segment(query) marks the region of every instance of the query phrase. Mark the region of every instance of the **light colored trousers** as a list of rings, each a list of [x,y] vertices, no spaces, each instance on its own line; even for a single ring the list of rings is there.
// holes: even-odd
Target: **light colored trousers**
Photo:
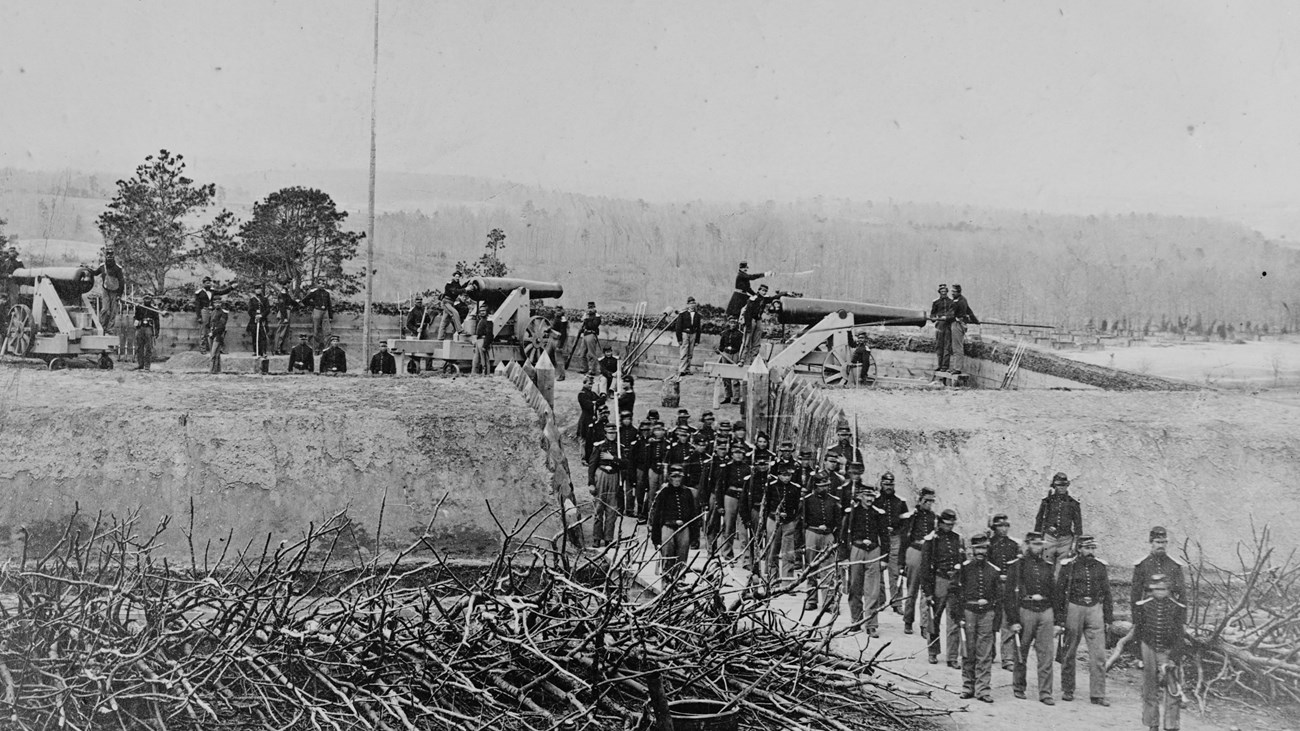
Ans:
[[[1106,693],[1104,619],[1104,611],[1100,603],[1089,607],[1071,603],[1067,608],[1065,627],[1066,654],[1061,665],[1062,692],[1073,693],[1075,689],[1076,665],[1076,652],[1081,641],[1086,642],[1088,656],[1089,684],[1089,698],[1094,699],[1104,698]]]
[[[870,604],[866,609],[864,630],[875,630],[878,626],[879,601],[882,570],[881,553],[879,547],[869,550],[853,544],[850,548],[848,575],[848,603],[852,622],[856,624],[864,620],[864,597]]]
[[[1054,611],[1050,608],[1040,611],[1036,611],[1021,607],[1019,611],[1019,622],[1021,626],[1019,652],[1015,660],[1015,668],[1013,676],[1013,690],[1025,692],[1027,685],[1027,673],[1028,653],[1031,646],[1035,651],[1039,700],[1053,696],[1054,654]]]

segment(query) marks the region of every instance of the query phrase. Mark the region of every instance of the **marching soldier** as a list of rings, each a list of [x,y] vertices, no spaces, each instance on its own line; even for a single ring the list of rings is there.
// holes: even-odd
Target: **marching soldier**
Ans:
[[[749,274],[747,261],[740,261],[735,281],[734,289],[728,304],[726,315],[733,318],[739,316],[744,306],[754,294],[751,282],[757,279],[770,276],[772,272],[763,272],[755,274]]]
[[[1182,564],[1167,553],[1168,541],[1167,530],[1161,526],[1155,526],[1149,531],[1150,553],[1135,564],[1132,581],[1130,607],[1134,607],[1140,599],[1146,596],[1146,588],[1152,576],[1159,574],[1166,576],[1169,593],[1178,602],[1185,602],[1185,585]]]
[[[994,641],[994,617],[1002,608],[1002,592],[1001,569],[987,562],[988,536],[982,533],[971,537],[973,557],[954,569],[951,589],[952,599],[961,613],[961,625],[964,630],[966,646],[963,664],[963,691],[960,697],[966,699],[974,697],[983,702],[992,703],[991,688],[991,670]],[[1051,601],[1049,597],[1046,602],[1050,608]]]
[[[577,345],[580,356],[581,369],[584,373],[595,374],[598,369],[598,361],[600,356],[599,337],[601,319],[596,310],[595,302],[587,302],[587,311],[580,323],[577,337],[580,339]]]
[[[1151,575],[1147,587],[1151,594],[1134,605],[1134,635],[1140,642],[1140,650],[1143,663],[1143,699],[1142,722],[1152,731],[1163,730],[1175,730],[1179,728],[1180,704],[1175,696],[1179,674],[1177,670],[1184,646],[1186,606],[1170,596],[1171,586],[1169,578],[1162,574]]]
[[[789,580],[793,575],[796,542],[795,537],[802,498],[802,487],[795,481],[796,467],[792,464],[777,463],[773,470],[777,478],[769,483],[766,500],[768,533],[770,537],[770,549],[767,556],[767,581],[769,588],[779,580]]]
[[[588,485],[595,499],[595,515],[593,521],[593,546],[598,548],[608,545],[616,540],[617,505],[619,486],[619,473],[622,468],[622,461],[618,455],[618,447],[616,439],[616,427],[612,424],[606,424],[603,430],[604,438],[593,444],[588,470]]]
[[[904,515],[903,539],[899,559],[903,563],[906,582],[906,595],[903,614],[905,634],[912,634],[920,585],[922,551],[924,539],[937,529],[938,517],[932,510],[935,500],[935,491],[930,488],[921,488],[916,509]],[[929,605],[928,601],[922,604],[921,624],[925,628],[930,627]]]
[[[1087,643],[1089,678],[1089,696],[1093,704],[1107,706],[1105,674],[1105,634],[1107,626],[1113,622],[1113,603],[1110,588],[1107,564],[1094,556],[1097,541],[1091,536],[1080,536],[1077,555],[1062,562],[1061,574],[1058,580],[1057,612],[1065,618],[1065,645],[1061,659],[1062,701],[1072,701],[1075,687],[1076,652],[1082,638]]]
[[[831,490],[833,480],[827,475],[821,474],[813,479],[814,490],[803,501],[803,521],[805,528],[806,564],[813,570],[808,579],[808,592],[804,607],[805,611],[816,611],[820,605],[825,611],[832,611],[838,603],[834,563],[837,550],[837,538],[842,518],[842,507],[839,500]]]
[[[695,496],[683,485],[684,471],[678,464],[669,468],[668,482],[661,491],[650,517],[650,537],[662,556],[661,572],[665,582],[675,581],[685,570],[688,563],[690,545],[699,545],[699,517]]]
[[[880,610],[882,559],[889,545],[888,515],[878,504],[876,487],[856,480],[853,484],[853,501],[845,516],[842,537],[848,553],[848,602],[852,625],[865,631],[872,637],[878,637],[878,615]],[[864,611],[864,599],[871,604]]]
[[[726,327],[720,335],[718,351],[720,356],[720,362],[728,364],[739,363],[741,350],[745,337],[739,327],[739,319],[735,316],[728,316]],[[736,403],[741,403],[741,387],[738,379],[723,378],[724,395],[721,404]]]
[[[931,664],[937,664],[941,647],[939,636],[943,616],[947,616],[948,622],[946,637],[948,667],[960,668],[958,661],[961,638],[961,608],[951,595],[950,588],[954,570],[965,558],[965,549],[962,538],[954,529],[957,518],[955,511],[946,508],[939,516],[936,530],[925,537],[922,543],[920,563],[920,585],[929,607],[930,621],[925,633],[928,640],[928,659]]]
[[[309,373],[314,372],[314,352],[308,341],[308,335],[304,333],[299,333],[299,344],[290,351],[289,360],[289,372],[294,373]]]
[[[346,373],[347,369],[346,353],[339,345],[340,339],[338,335],[330,335],[328,341],[330,346],[321,353],[319,365],[319,372],[323,374]]]
[[[993,534],[990,538],[989,557],[990,563],[1006,569],[1021,555],[1021,545],[1017,540],[1009,536],[1010,523],[1006,514],[995,514],[989,523]],[[1016,634],[1010,629],[1010,623],[1002,623],[999,652],[1003,670],[1015,671],[1016,653]]]
[[[1018,640],[1014,656],[1013,692],[1016,698],[1025,699],[1027,683],[1027,654],[1032,646],[1036,652],[1037,683],[1039,700],[1046,705],[1054,705],[1053,692],[1053,654],[1055,634],[1063,631],[1063,618],[1054,611],[1057,593],[1053,578],[1054,566],[1043,557],[1044,541],[1041,533],[1029,532],[1026,536],[1026,553],[1013,561],[1005,569],[1007,580],[1006,593],[1005,622]]]
[[[953,303],[948,296],[948,289],[946,284],[940,284],[938,288],[938,297],[932,302],[928,319],[934,323],[937,361],[936,371],[945,372],[949,370],[950,366],[951,347],[950,334],[951,325],[954,320]]]
[[[887,579],[881,589],[890,593],[889,602],[895,613],[902,614],[904,601],[903,596],[904,579],[900,570],[902,560],[905,520],[908,510],[906,502],[896,495],[894,474],[887,471],[879,477],[879,495],[874,504],[881,509],[885,517],[889,534],[888,544],[882,547],[885,552],[882,562],[882,570],[887,572]]]
[[[1042,500],[1036,517],[1034,531],[1044,534],[1046,542],[1044,557],[1059,569],[1060,561],[1072,553],[1075,537],[1082,534],[1081,504],[1067,492],[1071,482],[1063,472],[1058,472],[1053,476],[1051,484],[1052,492]]]

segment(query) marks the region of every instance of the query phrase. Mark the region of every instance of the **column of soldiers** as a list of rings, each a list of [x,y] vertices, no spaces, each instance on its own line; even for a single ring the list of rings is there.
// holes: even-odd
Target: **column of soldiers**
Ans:
[[[812,451],[802,451],[796,461],[792,442],[780,442],[774,456],[762,432],[750,444],[725,421],[710,429],[712,439],[679,418],[675,443],[666,437],[666,428],[653,411],[628,441],[626,479],[633,487],[622,507],[631,516],[647,510],[651,540],[663,552],[666,576],[676,579],[687,565],[687,548],[700,547],[722,561],[736,561],[751,574],[749,593],[760,596],[807,574],[804,609],[821,616],[838,614],[841,593],[847,596],[851,626],[874,637],[879,635],[878,613],[888,607],[903,615],[905,634],[913,634],[917,605],[930,663],[937,664],[942,653],[950,667],[963,671],[963,697],[992,703],[991,670],[999,652],[1017,698],[1027,698],[1029,653],[1034,652],[1039,701],[1054,706],[1054,663],[1061,663],[1061,701],[1075,700],[1077,651],[1081,644],[1087,648],[1090,702],[1106,707],[1105,634],[1114,616],[1107,564],[1096,556],[1097,537],[1083,533],[1082,509],[1063,473],[1055,474],[1023,543],[1011,537],[1009,517],[1001,512],[967,541],[956,530],[958,516],[951,508],[935,513],[935,491],[923,488],[913,510],[897,495],[894,474],[885,471],[874,485],[863,481],[864,466],[849,429],[840,427],[837,442],[827,447],[820,468]],[[1158,670],[1175,661],[1181,648],[1184,584],[1181,564],[1167,554],[1168,532],[1159,525],[1150,531],[1150,553],[1135,565],[1130,603],[1145,665],[1144,723],[1155,728],[1158,705],[1165,704],[1166,728],[1177,728],[1176,703],[1158,687]],[[641,489],[640,476],[647,475],[653,488]]]

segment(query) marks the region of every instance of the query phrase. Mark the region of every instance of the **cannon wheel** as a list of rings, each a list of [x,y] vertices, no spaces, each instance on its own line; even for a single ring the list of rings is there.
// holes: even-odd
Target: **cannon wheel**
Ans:
[[[52,371],[64,370],[70,367],[69,363],[65,358],[57,357],[50,360],[48,364],[48,369]]]
[[[115,365],[113,360],[107,352],[101,353],[97,361],[97,367],[102,370],[112,370]]]
[[[448,360],[443,362],[442,369],[442,373],[448,375],[456,375],[460,373],[460,369],[458,365],[455,361]]]
[[[545,337],[551,326],[550,322],[547,318],[540,316],[533,316],[524,330],[524,335],[521,344],[525,359],[528,364],[535,365],[544,349]]]
[[[822,380],[827,386],[840,387],[845,385],[848,373],[847,364],[839,352],[833,349],[828,349],[822,364]]]
[[[30,307],[24,304],[15,304],[9,310],[5,340],[3,344],[3,350],[11,354],[24,357],[29,355],[34,345],[35,339],[35,324]]]

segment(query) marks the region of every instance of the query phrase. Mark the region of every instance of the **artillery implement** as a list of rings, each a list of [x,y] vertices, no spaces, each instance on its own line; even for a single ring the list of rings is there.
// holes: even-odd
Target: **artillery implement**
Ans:
[[[491,358],[494,363],[513,361],[534,364],[544,349],[551,324],[547,318],[532,314],[531,301],[537,299],[557,299],[563,295],[563,286],[558,283],[509,278],[475,277],[466,284],[466,296],[484,305],[494,333]],[[394,355],[403,357],[403,365],[408,365],[411,359],[431,359],[443,361],[442,370],[447,373],[463,372],[469,368],[474,354],[473,336],[458,333],[450,339],[423,339],[412,337],[395,338],[387,341],[389,349]],[[474,333],[479,318],[472,314],[464,322],[464,333]]]
[[[51,370],[67,369],[80,355],[93,357],[98,368],[111,369],[114,364],[110,354],[118,349],[118,336],[106,334],[88,294],[94,288],[95,278],[91,269],[84,267],[17,268],[0,282],[3,305],[4,335],[0,351],[20,357],[36,357],[45,361]]]
[[[853,327],[871,325],[896,326],[924,326],[927,320],[922,310],[866,303],[797,297],[782,297],[771,307],[778,323],[805,327],[794,339],[787,342],[766,342],[759,352],[769,368],[791,368],[801,372],[816,374],[829,386],[847,385],[851,374],[852,332]],[[745,380],[748,364],[705,363],[705,372],[725,378]],[[868,353],[867,362],[857,366],[866,381],[872,384],[878,380],[874,358]]]

